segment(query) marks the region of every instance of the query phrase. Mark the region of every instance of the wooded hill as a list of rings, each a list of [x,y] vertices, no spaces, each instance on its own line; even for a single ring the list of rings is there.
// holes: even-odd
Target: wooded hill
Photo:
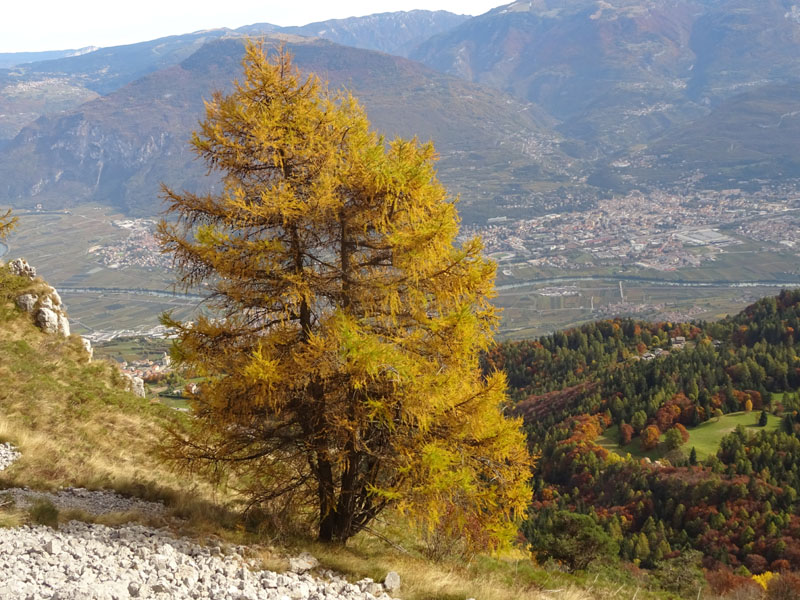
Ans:
[[[623,319],[602,321],[535,340],[500,344],[485,359],[486,368],[500,368],[508,374],[515,410],[525,417],[529,443],[541,456],[534,483],[534,501],[524,531],[539,560],[554,559],[574,568],[582,568],[595,558],[614,553],[638,566],[664,573],[663,584],[682,594],[697,590],[689,567],[705,566],[711,587],[720,593],[739,584],[752,584],[749,575],[800,569],[800,523],[797,491],[800,487],[799,359],[800,291],[783,291],[779,296],[763,299],[739,314],[716,323],[646,323]],[[706,459],[694,444],[712,444]]]

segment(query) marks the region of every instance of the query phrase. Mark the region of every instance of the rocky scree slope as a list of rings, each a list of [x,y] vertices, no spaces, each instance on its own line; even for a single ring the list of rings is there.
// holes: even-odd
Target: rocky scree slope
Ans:
[[[181,599],[212,598],[225,600],[390,600],[385,591],[399,587],[399,578],[396,573],[389,573],[384,584],[367,579],[351,584],[331,571],[324,571],[321,578],[307,574],[318,562],[307,553],[291,560],[292,570],[282,574],[258,569],[256,563],[243,559],[244,547],[205,546],[173,536],[166,530],[131,524],[115,527],[71,521],[57,530],[46,526],[28,526],[0,529],[0,599],[33,599],[43,598],[115,600],[130,598],[168,598]],[[16,502],[32,497],[53,501],[62,508],[80,508],[91,512],[160,511],[164,506],[120,497],[114,493],[82,490],[63,490],[56,495],[14,489],[0,491],[0,499],[9,498]],[[22,456],[8,443],[0,445],[0,472]]]

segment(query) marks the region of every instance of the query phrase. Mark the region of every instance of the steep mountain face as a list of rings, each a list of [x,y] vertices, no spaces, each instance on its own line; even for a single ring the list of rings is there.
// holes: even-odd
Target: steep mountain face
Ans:
[[[412,10],[408,11],[384,13],[318,22],[296,27],[285,27],[278,29],[282,32],[311,37],[320,37],[344,45],[384,52],[401,56],[407,56],[411,49],[433,36],[447,31],[468,20],[470,17],[442,11]],[[248,32],[261,32],[261,24],[238,30]]]
[[[186,142],[203,113],[203,98],[208,98],[213,89],[226,89],[239,71],[244,46],[241,39],[225,39],[209,43],[179,64],[150,74],[60,117],[42,118],[26,128],[0,152],[0,202],[23,206],[41,203],[49,207],[64,206],[84,201],[110,203],[137,214],[154,214],[161,210],[158,194],[160,182],[195,191],[209,188],[215,180],[204,177],[205,167],[196,161]],[[559,149],[560,138],[546,127],[552,122],[535,106],[520,102],[502,94],[428,69],[405,59],[316,40],[287,44],[301,70],[317,73],[334,87],[345,85],[364,103],[375,127],[390,136],[399,134],[435,140],[441,156],[440,168],[443,181],[464,196],[464,211],[499,194],[528,195],[527,187],[537,180],[565,181],[576,175],[574,162]],[[514,180],[518,171],[530,176],[524,181]]]
[[[610,152],[653,139],[673,126],[699,118],[715,103],[750,87],[800,76],[800,9],[789,0],[768,0],[756,4],[742,0],[608,0],[531,0],[502,6],[423,43],[409,55],[437,69],[500,89],[541,105],[562,122],[561,133],[595,143],[599,149]]]

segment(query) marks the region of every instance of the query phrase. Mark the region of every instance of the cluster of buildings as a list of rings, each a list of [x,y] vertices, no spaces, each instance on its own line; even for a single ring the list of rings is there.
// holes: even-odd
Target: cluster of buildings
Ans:
[[[156,221],[152,219],[129,219],[113,221],[114,226],[127,231],[128,235],[125,239],[106,245],[96,245],[88,250],[105,266],[112,269],[132,267],[170,269],[172,258],[161,253],[161,249],[154,235]]]
[[[791,251],[800,251],[800,211],[758,220],[748,221],[739,225],[736,230],[736,234],[755,240],[782,246]]]
[[[138,377],[145,381],[151,381],[159,379],[171,371],[171,360],[168,354],[164,353],[162,357],[157,360],[143,359],[130,362],[122,361],[119,365],[121,370],[125,373],[133,377]]]
[[[716,252],[741,242],[735,237],[718,229],[722,227],[734,229],[739,222],[742,233],[759,231],[766,232],[771,226],[758,224],[779,222],[782,226],[771,230],[770,239],[790,247],[800,247],[800,235],[797,228],[790,232],[792,225],[799,223],[795,210],[800,209],[800,192],[785,193],[783,199],[776,201],[773,190],[750,193],[733,189],[720,191],[704,191],[685,196],[658,190],[645,194],[635,191],[621,197],[599,200],[594,208],[581,212],[551,214],[515,220],[500,216],[492,219],[484,226],[465,227],[465,235],[480,234],[488,251],[501,263],[522,263],[571,270],[595,266],[629,265],[664,271],[699,266],[703,261],[713,260]],[[697,252],[696,247],[706,247],[712,251]]]

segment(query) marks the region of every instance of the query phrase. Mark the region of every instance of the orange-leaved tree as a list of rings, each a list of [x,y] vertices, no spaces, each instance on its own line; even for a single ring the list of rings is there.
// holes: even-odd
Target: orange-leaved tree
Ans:
[[[315,77],[301,77],[284,50],[268,59],[262,45],[247,44],[243,78],[229,95],[215,93],[192,143],[196,152],[224,178],[221,193],[199,195],[163,188],[172,219],[161,223],[159,233],[163,251],[172,253],[183,286],[208,285],[210,315],[189,324],[163,319],[178,332],[173,356],[206,379],[193,397],[194,431],[174,444],[176,455],[192,464],[233,474],[253,506],[289,498],[295,510],[312,509],[320,540],[342,543],[363,529],[384,509],[393,505],[426,527],[449,527],[496,547],[510,540],[529,500],[530,459],[518,421],[502,415],[506,385],[502,374],[480,375],[478,354],[490,344],[498,316],[491,303],[495,266],[483,257],[479,239],[456,243],[459,224],[456,208],[435,176],[433,145],[398,139],[389,143],[373,132],[359,103],[348,94],[328,92]]]

